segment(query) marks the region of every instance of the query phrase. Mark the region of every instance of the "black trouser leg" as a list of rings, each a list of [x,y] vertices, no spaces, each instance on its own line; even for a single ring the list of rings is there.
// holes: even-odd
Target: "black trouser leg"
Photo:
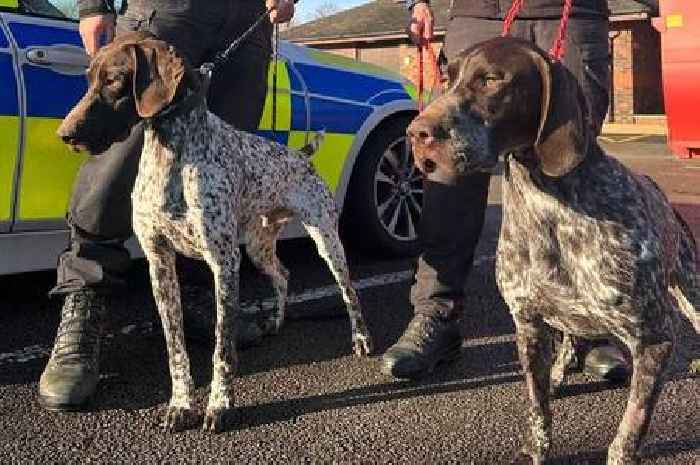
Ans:
[[[416,313],[452,319],[460,316],[467,275],[471,269],[477,244],[483,227],[487,203],[490,174],[478,173],[453,180],[439,179],[439,173],[433,173],[425,183],[423,203],[419,232],[423,252],[418,261],[416,281],[411,290],[411,301]],[[449,22],[445,45],[445,51],[449,61],[463,50],[478,42],[500,35],[503,22],[470,18],[454,18]],[[518,34],[524,26],[515,22],[513,29]]]
[[[416,313],[431,315],[438,315],[444,318],[457,318],[461,312],[466,277],[472,266],[475,250],[483,227],[487,203],[490,174],[477,173],[462,178],[451,184],[430,181],[426,181],[424,189],[423,207],[419,232],[424,251],[419,259],[415,283],[411,290],[411,300]]]
[[[123,243],[132,235],[131,222],[131,193],[136,175],[143,142],[143,124],[137,124],[125,141],[113,144],[103,155],[89,158],[81,168],[74,186],[69,208],[68,221],[71,236],[69,248],[60,256],[57,271],[57,284],[51,294],[65,294],[87,287],[94,287],[106,291],[114,286],[123,283],[121,276],[129,266],[130,256]]]

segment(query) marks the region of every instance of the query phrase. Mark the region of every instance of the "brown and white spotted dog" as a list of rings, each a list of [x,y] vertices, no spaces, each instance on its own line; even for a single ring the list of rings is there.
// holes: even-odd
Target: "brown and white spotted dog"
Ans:
[[[350,317],[355,354],[366,355],[372,352],[372,342],[364,321],[358,297],[352,286],[343,248],[337,232],[338,215],[332,196],[311,165],[309,157],[316,149],[321,137],[301,150],[293,150],[255,135],[238,131],[207,110],[200,75],[188,66],[173,47],[145,33],[123,35],[97,53],[88,70],[89,87],[86,94],[66,118],[59,131],[65,142],[98,154],[113,142],[122,139],[136,122],[145,120],[145,141],[132,197],[134,230],[149,262],[154,297],[161,317],[168,351],[173,392],[165,418],[166,429],[177,430],[186,427],[193,417],[193,385],[183,331],[180,295],[175,265],[175,252],[205,260],[214,274],[217,311],[211,387],[203,428],[212,431],[223,430],[225,416],[234,406],[233,380],[238,364],[232,327],[239,309],[239,244],[244,240],[251,260],[272,279],[277,296],[276,312],[268,323],[277,331],[284,321],[288,273],[276,256],[276,240],[285,222],[295,216],[300,219],[338,282]]]
[[[446,93],[429,106],[408,128],[419,166],[426,171],[444,171],[448,176],[495,168],[500,156],[506,157],[503,190],[503,218],[496,260],[497,284],[515,320],[518,350],[532,406],[524,457],[538,465],[544,462],[551,439],[550,383],[556,388],[563,380],[565,363],[571,355],[571,345],[565,342],[552,369],[550,336],[553,330],[588,338],[617,338],[628,350],[634,364],[629,399],[619,430],[608,451],[608,465],[638,464],[637,454],[663,383],[663,376],[675,343],[674,329],[680,310],[700,333],[700,293],[696,275],[697,248],[688,226],[674,211],[663,193],[649,177],[636,175],[600,149],[586,119],[585,101],[574,77],[559,63],[553,63],[529,42],[508,38],[499,38],[478,44],[462,53],[449,67],[450,85]]]

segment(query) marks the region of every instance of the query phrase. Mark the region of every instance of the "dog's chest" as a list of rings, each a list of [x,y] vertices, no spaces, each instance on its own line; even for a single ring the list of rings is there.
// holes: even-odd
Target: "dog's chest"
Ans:
[[[222,174],[207,169],[206,163],[194,163],[190,161],[182,161],[171,151],[147,138],[132,196],[133,207],[134,227],[139,236],[148,234],[165,237],[179,252],[189,256],[198,257],[210,246],[210,237],[217,231],[221,234],[230,234],[227,227],[230,223],[233,194],[230,190],[230,183],[226,183]]]
[[[640,262],[636,247],[645,241],[653,247],[653,240],[639,237],[640,228],[635,228],[633,219],[628,223],[618,220],[615,215],[605,211],[605,201],[596,204],[592,199],[575,199],[571,202],[540,188],[529,176],[527,170],[516,167],[510,168],[510,178],[503,183],[503,221],[497,254],[497,280],[501,292],[511,308],[537,308],[540,313],[556,322],[555,326],[577,333],[593,334],[598,333],[596,312],[628,312],[633,296],[633,282],[639,278]],[[650,254],[655,257],[658,251],[652,250]]]

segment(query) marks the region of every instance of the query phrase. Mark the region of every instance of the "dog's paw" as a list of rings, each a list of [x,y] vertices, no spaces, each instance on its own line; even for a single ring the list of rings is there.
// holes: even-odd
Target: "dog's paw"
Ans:
[[[526,453],[521,451],[515,456],[511,462],[511,465],[532,465],[537,464],[542,462],[535,462],[532,456]]]
[[[368,356],[374,353],[374,345],[371,336],[368,334],[355,334],[353,337],[353,345],[354,353],[358,356]]]
[[[545,465],[545,463],[548,463],[545,457],[535,454],[534,455],[524,451],[520,451],[513,459],[511,462],[511,465]]]
[[[565,383],[563,378],[556,377],[555,379],[554,377],[550,379],[550,384],[549,393],[552,398],[555,398],[561,395]]]
[[[161,425],[166,431],[177,432],[185,430],[193,426],[198,414],[191,409],[182,407],[168,406],[163,416],[163,420]]]
[[[634,456],[617,457],[611,458],[609,454],[606,465],[639,465],[640,461],[638,457]]]
[[[229,426],[234,416],[234,409],[218,408],[207,408],[203,421],[202,430],[206,432],[217,433],[225,431]]]

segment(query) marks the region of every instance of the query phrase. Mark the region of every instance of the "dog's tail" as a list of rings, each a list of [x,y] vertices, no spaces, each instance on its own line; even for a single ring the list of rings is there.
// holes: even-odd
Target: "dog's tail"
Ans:
[[[322,130],[315,133],[311,141],[304,146],[297,150],[307,157],[311,157],[317,152],[325,137],[325,129]]]
[[[681,227],[680,242],[677,271],[672,276],[670,290],[672,295],[676,298],[680,311],[689,319],[697,333],[700,334],[700,286],[697,265],[698,253],[697,246],[690,228],[680,215],[674,211],[679,224]]]

